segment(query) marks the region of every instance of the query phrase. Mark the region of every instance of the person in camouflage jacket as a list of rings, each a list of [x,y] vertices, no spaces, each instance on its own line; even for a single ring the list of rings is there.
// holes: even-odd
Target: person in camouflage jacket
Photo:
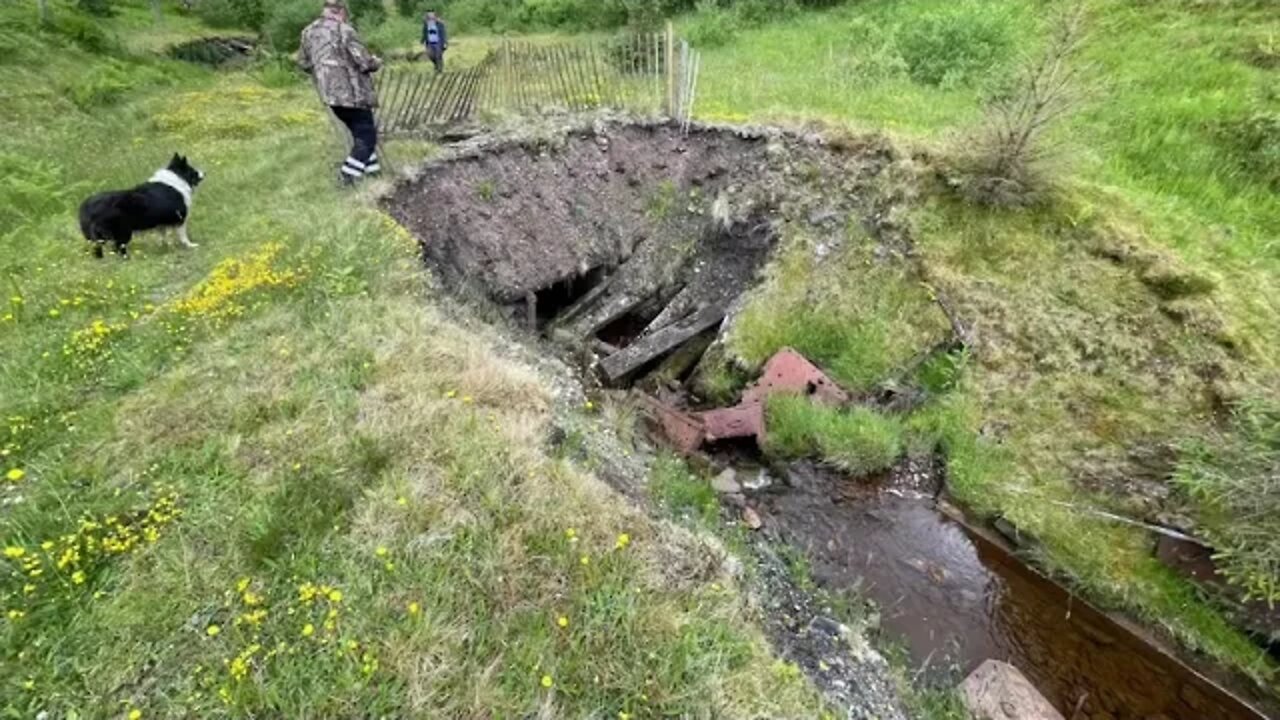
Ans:
[[[381,68],[381,60],[370,53],[349,21],[349,12],[343,0],[325,0],[322,16],[306,27],[302,32],[299,64],[303,70],[313,75],[317,89],[323,100],[352,133],[353,147],[339,170],[339,180],[345,184],[351,184],[364,177],[376,174],[381,170],[377,154],[377,130],[373,112],[377,103],[371,75]]]

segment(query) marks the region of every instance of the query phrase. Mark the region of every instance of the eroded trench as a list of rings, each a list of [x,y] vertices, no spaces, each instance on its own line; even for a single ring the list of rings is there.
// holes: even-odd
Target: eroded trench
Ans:
[[[715,350],[792,223],[836,236],[849,224],[861,225],[887,255],[910,256],[903,230],[892,221],[902,197],[883,189],[896,157],[882,139],[838,140],[765,129],[694,128],[686,134],[666,124],[597,124],[530,136],[476,138],[452,147],[386,198],[387,211],[421,240],[425,261],[449,290],[533,335],[580,369],[585,382],[612,388],[637,388],[683,410],[706,406],[690,382],[706,365],[725,361]],[[749,511],[762,521],[757,550],[776,561],[776,546],[803,552],[819,587],[831,592],[856,591],[877,605],[883,632],[904,646],[920,678],[951,686],[989,658],[1017,666],[1065,718],[1151,718],[1186,720],[1264,717],[1131,624],[1094,609],[1023,563],[999,534],[970,523],[938,497],[945,494],[943,464],[936,458],[908,458],[882,477],[854,478],[815,464],[771,462],[747,443],[700,450],[700,461],[731,477],[719,487],[727,515]],[[825,607],[765,563],[766,630],[781,655],[800,664],[829,696],[852,707],[851,717],[903,717],[884,667],[851,648]]]

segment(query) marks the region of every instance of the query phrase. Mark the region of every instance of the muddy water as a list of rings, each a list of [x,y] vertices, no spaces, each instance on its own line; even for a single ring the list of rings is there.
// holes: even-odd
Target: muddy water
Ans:
[[[907,482],[870,486],[804,466],[791,469],[785,489],[757,496],[758,507],[784,540],[806,551],[816,582],[830,589],[856,589],[875,600],[881,610],[881,625],[890,636],[900,638],[925,677],[952,684],[989,658],[1005,660],[1017,667],[1070,720],[1099,720],[1133,718],[1169,720],[1250,719],[1265,717],[1235,702],[1167,656],[1154,651],[1116,623],[1030,571],[993,544],[969,534],[963,526],[936,510],[925,481],[928,470],[903,473]]]

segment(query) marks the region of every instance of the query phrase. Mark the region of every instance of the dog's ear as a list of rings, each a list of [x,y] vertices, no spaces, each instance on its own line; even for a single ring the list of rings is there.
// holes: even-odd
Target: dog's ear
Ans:
[[[181,156],[175,152],[171,160],[171,164],[178,164],[181,160]]]

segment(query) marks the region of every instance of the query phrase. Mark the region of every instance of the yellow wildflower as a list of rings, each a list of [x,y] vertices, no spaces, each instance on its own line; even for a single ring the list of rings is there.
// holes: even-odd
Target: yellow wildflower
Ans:
[[[221,631],[220,627],[215,624],[210,624],[206,629],[206,634],[210,637],[216,637]]]
[[[51,541],[45,540],[47,541],[42,542],[40,546],[42,550],[46,551],[52,550],[55,544]]]
[[[384,565],[384,569],[388,572],[394,572],[396,566],[394,562],[386,562]]]
[[[304,637],[309,637],[313,635],[315,631],[314,625],[310,623],[306,623],[303,627],[300,634]]]
[[[73,573],[71,578],[73,583],[78,585],[84,583],[86,579],[85,572],[77,570]]]
[[[553,678],[549,675],[543,675],[541,679],[541,683],[542,687],[547,688],[553,687],[554,683]]]
[[[462,397],[462,402],[465,404],[470,405],[474,403],[474,399],[470,395]]]
[[[7,546],[4,551],[4,556],[12,559],[16,559],[24,556],[26,552],[24,548],[17,546]]]
[[[7,613],[8,620],[15,621],[25,617],[26,612],[16,609],[11,609]]]
[[[245,591],[242,596],[242,600],[245,605],[250,607],[258,605],[262,602],[262,597],[251,591]]]
[[[128,714],[128,720],[140,720],[142,716],[142,712],[137,709],[132,709]]]
[[[384,546],[378,546],[375,551],[375,555],[378,557],[386,557],[389,552],[388,548]]]
[[[8,470],[5,477],[8,481],[16,483],[22,480],[25,476],[25,471],[19,468],[13,468]]]
[[[626,533],[621,533],[617,538],[616,544],[616,548],[620,550],[624,549],[630,544],[631,540],[630,536]]]
[[[328,595],[328,599],[332,602],[336,603],[341,602],[343,598],[343,594],[340,590],[336,589],[332,589]]]
[[[561,628],[567,628],[569,624],[569,619],[565,616],[560,616],[557,621],[558,626]]]
[[[23,588],[24,594],[30,594],[34,593],[37,589],[35,585],[31,584],[25,584]]]
[[[404,507],[408,505],[408,500],[404,497],[397,497],[396,502],[399,506]]]
[[[566,538],[572,540],[576,539],[577,535],[576,529],[571,527],[571,528],[566,529],[565,534]]]
[[[251,583],[251,579],[249,577],[245,577],[240,579],[237,583],[236,588],[237,593],[242,593],[248,588]]]
[[[586,566],[590,564],[590,560],[589,556],[584,554],[580,558],[580,565]]]
[[[454,399],[457,395],[457,390],[450,390],[445,393],[445,398],[450,399]]]
[[[618,716],[619,720],[631,720],[632,716],[631,714],[624,711],[620,711]]]
[[[412,616],[415,616],[419,614],[421,610],[420,604],[416,601],[408,603],[407,608],[408,613]]]
[[[23,683],[23,688],[29,691],[34,690],[35,686],[35,681],[31,678],[27,678]]]
[[[587,411],[592,411],[595,407],[593,402],[587,399],[584,406]]]

